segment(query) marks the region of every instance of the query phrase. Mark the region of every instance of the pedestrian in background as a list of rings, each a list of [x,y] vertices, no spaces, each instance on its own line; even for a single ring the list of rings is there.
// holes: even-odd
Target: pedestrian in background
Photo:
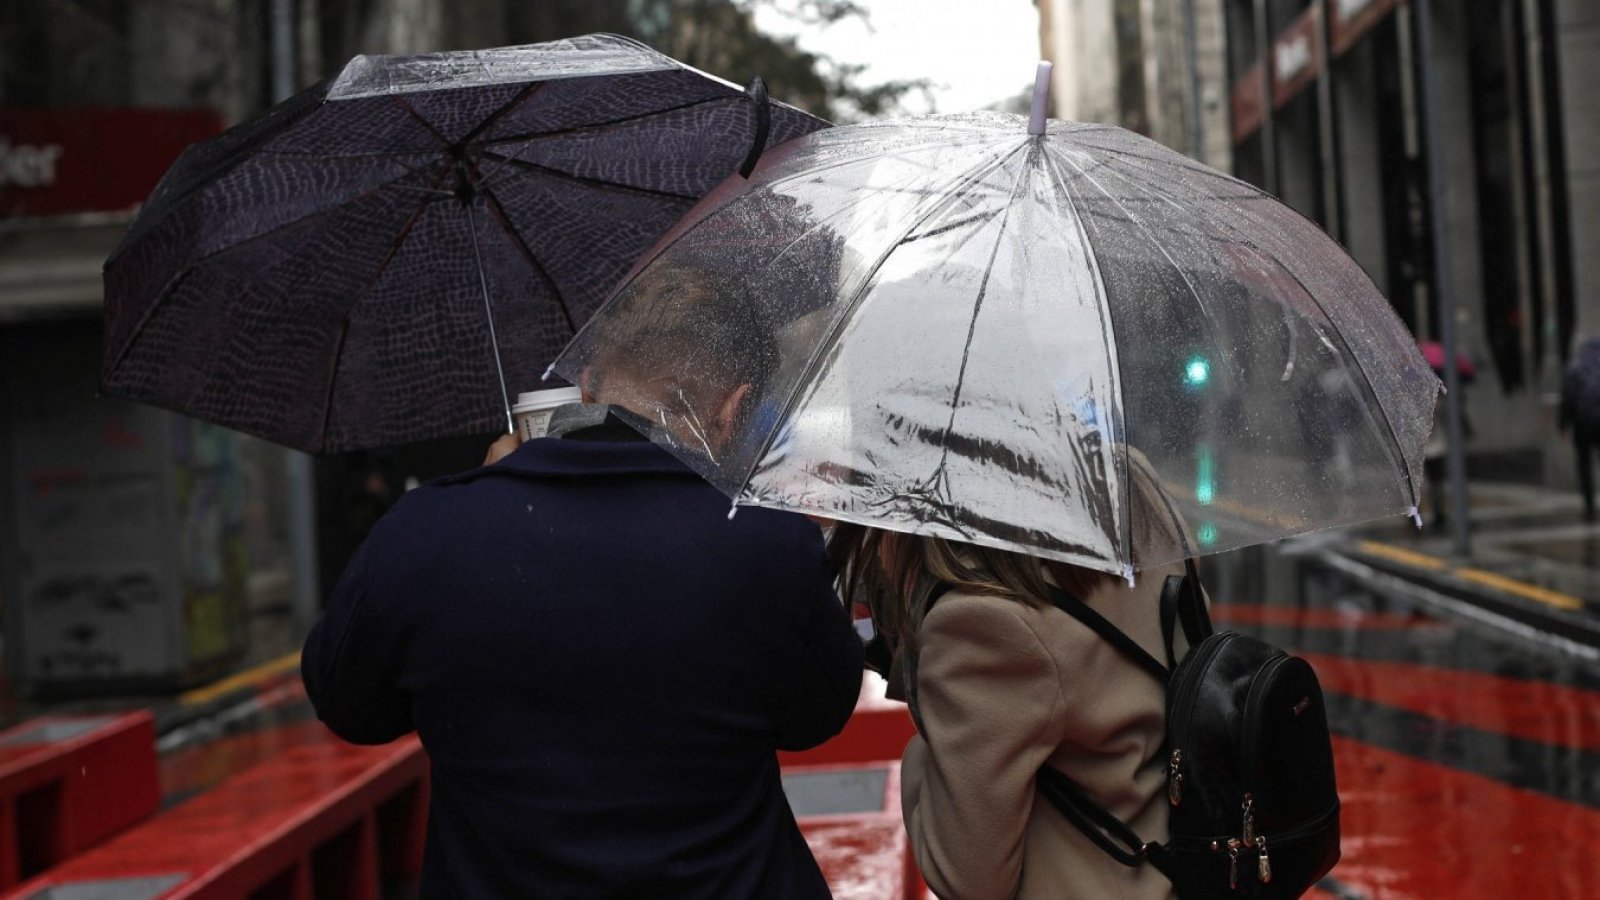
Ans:
[[[1579,342],[1563,376],[1558,420],[1560,432],[1565,436],[1570,431],[1576,453],[1577,473],[1584,506],[1584,520],[1592,523],[1596,518],[1595,495],[1592,466],[1592,455],[1600,443],[1600,338],[1589,338]]]

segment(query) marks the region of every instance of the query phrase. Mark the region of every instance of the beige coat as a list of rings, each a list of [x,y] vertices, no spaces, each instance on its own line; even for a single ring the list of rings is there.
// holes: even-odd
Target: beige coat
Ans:
[[[939,599],[918,630],[920,648],[915,668],[918,711],[925,731],[905,748],[902,777],[904,817],[918,865],[935,893],[948,900],[1035,900],[1171,900],[1171,884],[1154,867],[1125,868],[1088,840],[1035,791],[1035,772],[1047,762],[1070,777],[1147,841],[1167,839],[1165,761],[1160,752],[1164,736],[1164,690],[1155,680],[1081,623],[1054,607],[1033,608],[1009,599],[951,591]],[[1095,590],[1085,601],[1162,662],[1166,661],[1159,625],[1159,592],[1168,574],[1183,574],[1181,565],[1141,573],[1133,590],[1121,582]]]

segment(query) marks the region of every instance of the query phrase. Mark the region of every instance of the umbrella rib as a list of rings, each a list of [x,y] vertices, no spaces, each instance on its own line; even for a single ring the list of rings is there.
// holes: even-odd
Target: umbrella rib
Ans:
[[[347,307],[341,319],[339,331],[329,368],[319,432],[318,452],[322,452],[326,447],[335,384],[351,319],[356,308],[377,284],[407,238],[430,201],[424,199],[411,213],[392,242],[389,251],[380,262],[372,276]],[[449,169],[443,169],[435,175],[435,186],[443,181]]]
[[[1360,375],[1370,401],[1377,409],[1386,427],[1401,469],[1405,474],[1412,505],[1419,505],[1420,498],[1396,430],[1386,408],[1379,398],[1364,367],[1351,349],[1343,333],[1320,300],[1294,271],[1269,254],[1246,234],[1223,218],[1217,217],[1214,221],[1232,234],[1239,243],[1290,276],[1328,322],[1344,356],[1348,357],[1354,368]],[[1109,169],[1129,183],[1155,193],[1148,185],[1143,185]],[[1156,192],[1160,197],[1173,206],[1178,206],[1176,201],[1162,193]],[[1275,202],[1270,196],[1263,193],[1259,199]]]
[[[715,103],[749,102],[743,93],[735,95],[706,98],[610,120],[548,131],[539,131],[495,138],[479,142],[483,146],[491,146],[499,144],[538,140],[601,131],[681,111]]]
[[[873,161],[878,158],[851,157],[764,182],[763,186],[769,189],[801,177],[815,177],[820,173]],[[714,208],[701,210],[697,223],[707,220],[748,197],[748,193],[741,192],[733,194]],[[678,229],[676,234],[671,235],[665,244],[653,248],[651,259],[662,256],[694,229],[690,227]],[[632,282],[631,278],[613,287],[611,298],[606,301],[607,306],[615,300],[626,286]],[[900,151],[895,153],[885,153],[883,157],[899,157],[908,151]],[[631,276],[636,279],[643,269],[636,269]],[[583,327],[585,331],[595,319],[591,318]],[[854,208],[860,201],[853,201],[849,208]],[[918,145],[918,150],[926,145]]]
[[[144,313],[124,343],[110,369],[102,378],[102,382],[108,381],[115,373],[140,336],[164,297],[170,294],[176,285],[201,266],[254,243],[312,223],[350,204],[362,201],[416,174],[409,171],[403,175],[374,186],[338,204],[326,207],[296,219],[281,224],[249,238],[216,250],[192,262],[168,281],[157,294],[157,298]],[[443,169],[436,178],[449,170]],[[432,202],[425,198],[423,204]]]
[[[499,161],[502,166],[510,166],[589,187],[605,190],[616,190],[620,192],[665,199],[686,201],[691,204],[700,198],[691,195],[640,187],[583,176],[529,161],[496,153],[486,152],[485,157]],[[488,177],[480,186],[487,190]]]
[[[1124,537],[1127,549],[1126,565],[1132,568],[1134,559],[1132,480],[1133,475],[1131,449],[1123,407],[1126,394],[1119,357],[1117,351],[1120,346],[1099,262],[1084,226],[1084,216],[1070,186],[1070,180],[1047,151],[1044,161],[1061,187],[1067,202],[1073,209],[1074,230],[1086,259],[1091,265],[1100,306],[1104,311],[1106,329],[1102,336],[1103,344],[1106,348],[1110,371],[1116,386],[1115,409],[1109,411],[1113,423],[1122,419],[1121,435],[1114,435],[1113,444],[1120,443],[1122,447],[1122,485],[1124,497]]]
[[[446,149],[450,148],[451,144],[443,134],[417,110],[411,105],[406,95],[393,95],[395,100],[405,112],[438,140],[441,146]]]
[[[941,456],[929,483],[945,474],[949,453],[949,442],[963,391],[965,375],[968,366],[978,318],[985,299],[994,263],[998,256],[1012,209],[1020,190],[1028,181],[1029,165],[1040,151],[1038,144],[1030,140],[1017,149],[1027,149],[1030,157],[1024,162],[1023,171],[1017,178],[1001,216],[994,244],[989,255],[973,306],[956,381],[950,404],[950,411],[940,442]]]
[[[1266,195],[1261,189],[1238,178],[1200,164],[1188,158],[1162,147],[1166,154],[1161,156],[1138,152],[1127,145],[1116,146],[1100,142],[1082,141],[1085,146],[1121,157],[1129,157],[1169,166],[1198,174],[1218,178],[1246,189],[1250,196]],[[1080,130],[1074,133],[1100,132],[1109,134],[1114,131],[1125,131],[1109,127]],[[1139,142],[1131,142],[1133,148],[1139,147]]]
[[[284,109],[292,102],[301,100],[328,83],[324,80],[263,113],[256,121],[266,130],[266,120],[278,116],[290,117],[289,121],[277,124],[277,130],[264,135],[257,131],[245,146],[234,146],[227,158],[208,171],[207,177],[196,181],[174,196],[163,201],[163,209],[157,217],[144,226],[142,234],[154,229],[156,225],[170,217],[180,205],[187,204],[193,197],[235,171],[255,153],[264,152],[258,149],[250,149],[276,140],[317,109],[319,104],[310,104],[303,108]],[[141,225],[140,220],[148,210],[148,203],[165,184],[168,178],[198,148],[213,146],[229,132],[215,137],[189,145],[171,165],[146,202],[146,206],[129,226],[129,235]],[[120,243],[110,258],[114,259],[119,256],[124,244]]]
[[[1209,325],[1213,341],[1222,347],[1215,320],[1188,275],[1172,256],[1157,235],[1137,216],[1092,175],[1074,160],[1066,159],[1067,163],[1115,205],[1146,237],[1156,248],[1182,281],[1187,291],[1194,301],[1197,309]],[[1071,190],[1063,180],[1063,185],[1071,196]]]
[[[878,270],[907,237],[921,225],[966,195],[968,189],[1028,145],[1024,142],[951,177],[947,183],[953,188],[952,192],[937,199],[925,209],[911,216],[909,222],[864,271],[860,282],[813,352],[791,390],[774,425],[739,484],[741,493],[749,482],[761,460],[768,452],[779,431],[792,414],[802,388],[814,375],[822,360],[841,335],[849,317],[864,299]],[[864,161],[863,156],[789,176],[778,181],[814,176],[816,172]]]
[[[547,287],[555,298],[570,332],[575,336],[578,330],[572,311],[555,281],[517,230],[513,227],[503,206],[494,191],[486,185],[479,185],[479,191],[494,214],[492,218],[496,221],[512,240],[514,244],[522,253],[540,279]]]
[[[478,136],[494,125],[515,109],[533,97],[547,82],[534,82],[527,85],[515,96],[509,101],[483,119],[455,144],[463,146],[469,144]]]

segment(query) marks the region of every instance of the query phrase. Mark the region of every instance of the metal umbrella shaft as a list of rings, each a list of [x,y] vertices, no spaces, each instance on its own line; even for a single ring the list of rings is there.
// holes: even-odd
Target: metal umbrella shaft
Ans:
[[[468,182],[463,179],[459,195],[463,207],[467,214],[474,259],[484,305],[492,353],[504,408],[507,433],[513,433],[515,429],[496,333],[490,292],[488,287],[478,235],[479,218],[473,204],[475,193]]]

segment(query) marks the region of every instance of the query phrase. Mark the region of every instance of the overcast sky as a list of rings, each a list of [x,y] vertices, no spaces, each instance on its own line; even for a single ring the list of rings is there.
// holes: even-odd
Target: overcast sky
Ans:
[[[829,27],[805,29],[762,6],[757,6],[756,24],[770,34],[797,35],[801,48],[828,55],[841,62],[868,64],[860,82],[866,85],[892,80],[925,77],[934,80],[933,96],[939,112],[962,112],[978,109],[1014,96],[1031,86],[1040,52],[1037,11],[1032,0],[860,0],[871,14],[871,29],[852,19]],[[904,100],[908,113],[928,113],[920,97],[913,95]]]

